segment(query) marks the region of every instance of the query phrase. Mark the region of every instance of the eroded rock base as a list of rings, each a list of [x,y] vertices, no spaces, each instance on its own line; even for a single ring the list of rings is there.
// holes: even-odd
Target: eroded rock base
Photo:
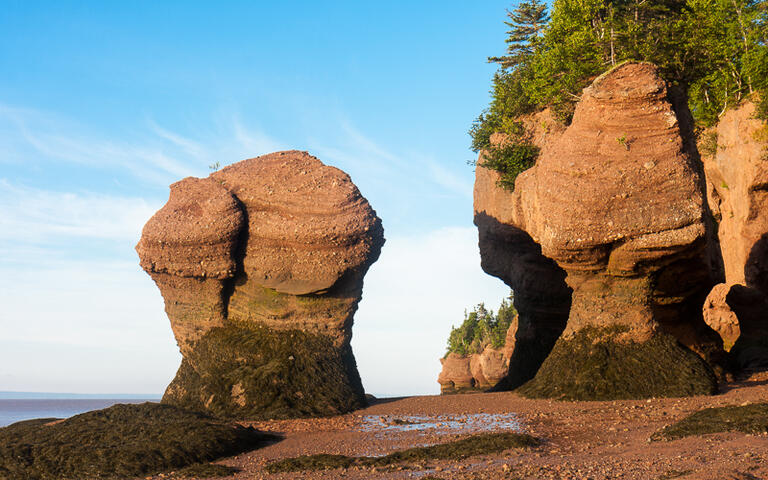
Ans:
[[[712,370],[702,358],[679,344],[677,340],[670,335],[658,332],[645,342],[628,339],[629,328],[622,326],[614,326],[602,328],[589,326],[559,339],[534,378],[515,391],[528,398],[552,398],[566,400],[610,400],[710,395],[717,392],[717,380]]]
[[[545,360],[552,350],[562,330],[538,328],[535,336],[517,337],[514,350],[509,362],[509,373],[488,391],[497,392],[514,390],[534,378]]]
[[[277,330],[258,324],[229,322],[222,327],[213,328],[197,341],[183,360],[176,376],[165,392],[161,402],[196,411],[206,411],[222,418],[277,419],[341,414],[366,406],[366,399],[350,345],[339,347],[327,336],[295,330]]]

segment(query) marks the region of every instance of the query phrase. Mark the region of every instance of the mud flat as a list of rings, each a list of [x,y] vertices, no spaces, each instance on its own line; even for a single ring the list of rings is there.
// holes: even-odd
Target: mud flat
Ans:
[[[336,417],[247,423],[260,430],[283,435],[283,441],[219,462],[242,470],[230,479],[346,478],[353,479],[543,479],[743,479],[768,478],[768,438],[765,433],[751,434],[727,432],[691,436],[674,440],[650,441],[652,434],[705,408],[750,405],[768,400],[768,373],[759,373],[721,386],[722,395],[680,398],[588,402],[526,399],[508,392],[442,396],[426,396],[378,400],[366,409]],[[528,434],[542,441],[538,447],[512,448],[499,453],[473,456],[459,460],[421,460],[382,467],[355,466],[348,468],[270,474],[266,467],[276,461],[304,455],[326,454],[362,457],[382,456],[409,448],[440,444],[493,432],[515,432]]]

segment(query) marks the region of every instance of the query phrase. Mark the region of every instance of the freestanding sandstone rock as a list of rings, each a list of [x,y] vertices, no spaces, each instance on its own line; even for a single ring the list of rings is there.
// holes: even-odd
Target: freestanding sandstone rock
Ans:
[[[571,124],[556,140],[545,146],[535,166],[517,177],[513,194],[507,194],[503,217],[495,216],[499,223],[528,234],[533,245],[541,246],[541,254],[567,273],[566,283],[573,290],[567,326],[533,380],[518,390],[526,396],[580,399],[640,398],[714,393],[717,380],[711,368],[693,349],[715,366],[723,361],[722,341],[702,320],[701,306],[712,285],[705,250],[704,196],[701,175],[685,149],[677,116],[667,96],[667,90],[652,64],[626,63],[597,78],[584,92]],[[559,297],[563,285],[554,282],[552,290]],[[508,256],[515,256],[514,244],[510,242]],[[481,239],[481,253],[486,270],[486,256]],[[478,183],[483,175],[478,168]]]
[[[345,172],[327,166],[305,152],[289,151],[270,154],[231,165],[205,179],[187,178],[171,186],[170,201],[147,222],[137,248],[143,268],[152,276],[164,297],[167,312],[183,358],[178,374],[166,391],[162,402],[230,417],[275,418],[342,413],[365,405],[364,393],[350,345],[353,316],[362,294],[363,276],[379,254],[384,241],[381,222]]]
[[[717,224],[718,253],[722,264],[724,283],[709,295],[718,302],[704,305],[705,317],[737,318],[741,335],[730,352],[736,366],[743,369],[755,369],[768,367],[768,309],[764,309],[768,299],[768,124],[754,116],[756,106],[749,101],[725,113],[715,128],[702,137],[714,136],[714,142],[702,156],[706,176],[708,202]]]

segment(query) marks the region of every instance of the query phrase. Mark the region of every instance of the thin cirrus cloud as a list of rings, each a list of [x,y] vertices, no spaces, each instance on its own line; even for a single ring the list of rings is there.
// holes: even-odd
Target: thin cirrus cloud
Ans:
[[[90,192],[79,193],[71,192],[58,192],[13,184],[6,179],[0,179],[0,243],[12,242],[21,247],[35,245],[55,243],[63,237],[76,237],[107,240],[136,239],[141,227],[158,207],[139,197],[122,197]]]
[[[194,140],[163,127],[150,118],[146,120],[146,127],[130,141],[113,139],[100,135],[70,119],[53,113],[33,109],[13,107],[0,103],[0,149],[5,152],[0,162],[21,168],[54,164],[69,164],[77,172],[84,170],[120,177],[128,177],[143,183],[164,186],[183,177],[207,175],[210,165],[218,161],[221,165],[283,149],[283,144],[261,131],[248,127],[234,114],[228,115],[226,119],[208,126],[213,131],[200,135],[201,140]]]

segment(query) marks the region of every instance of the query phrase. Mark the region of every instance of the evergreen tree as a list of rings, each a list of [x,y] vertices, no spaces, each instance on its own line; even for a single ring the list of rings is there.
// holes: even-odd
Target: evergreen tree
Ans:
[[[452,328],[449,336],[446,355],[450,353],[465,355],[480,353],[489,345],[494,348],[500,348],[504,346],[507,331],[518,313],[512,304],[513,294],[511,293],[509,298],[502,302],[497,315],[491,310],[486,309],[483,303],[476,305],[471,312],[464,312],[464,320],[460,326]]]
[[[521,64],[525,63],[526,59],[534,53],[535,44],[540,38],[544,29],[549,21],[546,4],[537,0],[532,0],[524,2],[520,2],[514,11],[506,10],[510,21],[503,22],[511,29],[507,32],[507,55],[499,57],[489,57],[488,61],[499,63],[504,69],[512,69]]]
[[[473,151],[486,151],[482,165],[502,173],[501,186],[513,190],[516,175],[534,164],[538,153],[520,127],[518,116],[549,107],[567,125],[582,90],[597,76],[615,64],[627,60],[649,61],[657,65],[664,79],[687,93],[691,110],[698,125],[711,126],[729,107],[737,105],[745,96],[759,92],[758,115],[768,119],[768,6],[765,0],[554,0],[550,18],[544,5],[536,1],[519,4],[508,16],[507,56],[489,58],[501,65],[494,78],[490,105],[477,119],[470,130]],[[490,135],[497,132],[507,135],[506,146],[490,145]]]

